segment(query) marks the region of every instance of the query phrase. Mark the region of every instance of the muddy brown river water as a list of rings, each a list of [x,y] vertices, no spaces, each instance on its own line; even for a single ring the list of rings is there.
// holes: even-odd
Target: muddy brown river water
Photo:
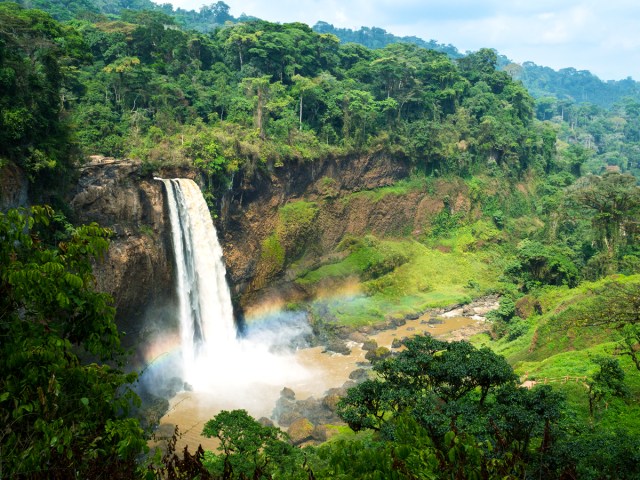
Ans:
[[[163,433],[171,433],[177,424],[182,435],[178,443],[178,452],[187,444],[192,452],[201,444],[205,450],[215,449],[217,445],[213,439],[207,439],[201,435],[204,424],[222,410],[245,409],[255,418],[270,417],[281,390],[285,387],[291,388],[296,394],[296,399],[305,399],[311,397],[321,398],[329,388],[340,387],[349,379],[349,374],[358,367],[358,362],[365,362],[365,351],[361,348],[362,344],[351,342],[349,346],[352,353],[348,355],[323,353],[324,347],[300,349],[291,356],[290,361],[306,368],[309,374],[304,379],[292,384],[261,383],[232,388],[222,392],[182,392],[171,399],[169,410],[161,420],[159,431]],[[390,348],[394,339],[399,339],[426,332],[437,338],[458,340],[486,330],[485,320],[459,316],[462,312],[452,311],[442,316],[442,323],[428,323],[429,315],[413,320],[408,320],[405,325],[370,335],[369,338],[376,340],[378,345]]]

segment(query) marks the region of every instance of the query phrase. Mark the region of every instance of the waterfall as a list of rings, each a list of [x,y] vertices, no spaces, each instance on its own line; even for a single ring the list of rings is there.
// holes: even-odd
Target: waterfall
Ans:
[[[197,184],[189,179],[161,179],[166,188],[172,235],[176,272],[176,283],[183,363],[185,378],[189,383],[191,373],[195,371],[199,358],[207,356],[213,351],[227,350],[237,342],[233,311],[223,258],[223,253],[207,205]]]
[[[290,347],[293,341],[311,332],[304,312],[277,312],[248,327],[242,338],[237,337],[222,251],[207,205],[197,184],[189,179],[158,179],[164,183],[171,226],[175,263],[175,284],[179,302],[176,313],[179,318],[180,332],[182,378],[197,392],[215,396],[217,404],[232,408],[245,408],[256,412],[256,405],[273,405],[282,387],[293,382],[307,381],[311,376],[310,371],[298,364]]]

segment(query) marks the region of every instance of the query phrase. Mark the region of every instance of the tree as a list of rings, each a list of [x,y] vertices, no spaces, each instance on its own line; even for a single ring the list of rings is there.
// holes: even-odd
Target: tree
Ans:
[[[421,423],[438,437],[457,422],[451,415],[470,400],[474,410],[482,408],[489,392],[501,385],[514,382],[516,378],[511,368],[504,359],[485,348],[479,350],[465,342],[443,342],[428,336],[421,335],[405,340],[406,349],[394,356],[373,365],[380,378],[369,380],[349,390],[347,396],[339,402],[338,413],[355,432],[367,427],[382,431],[390,419],[404,411],[411,410]],[[480,394],[471,400],[474,391]]]
[[[300,75],[294,75],[292,78],[295,88],[293,93],[297,93],[299,97],[299,130],[302,130],[303,110],[303,99],[307,91],[317,87],[317,84],[314,80],[306,78]]]
[[[636,277],[622,278],[606,281],[603,286],[596,288],[592,290],[592,302],[584,311],[583,317],[580,322],[581,325],[611,327],[617,330],[621,335],[620,352],[625,355],[629,355],[639,371],[640,369],[640,283]]]
[[[247,25],[241,24],[228,28],[229,32],[225,41],[225,46],[230,49],[235,48],[237,52],[239,63],[239,70],[242,70],[244,65],[244,54],[248,47],[256,43],[262,34],[262,31],[251,31]]]
[[[497,53],[494,49],[482,48],[476,52],[472,52],[457,60],[458,65],[463,74],[472,79],[485,78],[494,74],[496,70],[497,60]]]
[[[318,454],[310,458],[313,468],[313,478],[347,480],[356,478],[361,479],[404,479],[408,480],[423,479],[523,478],[525,464],[518,459],[514,461],[509,456],[487,455],[488,443],[463,432],[450,431],[446,434],[441,448],[437,447],[432,440],[428,431],[410,415],[404,414],[397,418],[392,438],[384,440],[362,436],[348,441],[340,440],[325,443],[318,448]]]
[[[114,320],[114,310],[108,295],[94,291],[91,261],[106,251],[108,232],[94,224],[75,228],[69,226],[66,233],[60,234],[54,227],[54,213],[49,207],[33,207],[29,210],[11,210],[5,214],[0,213],[0,366],[0,421],[4,426],[0,434],[0,471],[9,478],[94,478],[98,473],[115,479],[128,477],[137,470],[136,459],[146,448],[146,442],[137,420],[126,416],[131,404],[140,401],[129,387],[136,374],[126,374],[112,365],[122,353]],[[49,244],[56,236],[61,237],[57,244]]]
[[[358,146],[364,145],[367,139],[367,126],[375,121],[378,111],[379,106],[370,92],[355,89],[346,91],[342,96],[343,108],[343,133],[346,140],[355,139]]]
[[[598,403],[611,397],[623,397],[627,395],[627,388],[624,382],[625,374],[619,364],[618,359],[605,357],[596,357],[591,360],[599,367],[597,371],[591,378],[587,380],[590,416],[593,417]]]
[[[405,341],[406,348],[394,357],[374,364],[373,368],[378,376],[350,389],[338,405],[338,414],[355,431],[370,429],[377,433],[367,447],[375,449],[377,460],[355,453],[366,446],[336,446],[337,450],[349,449],[350,462],[345,463],[341,453],[327,446],[335,462],[334,473],[358,470],[374,475],[376,471],[382,474],[380,478],[414,478],[432,471],[451,472],[452,478],[463,478],[509,472],[524,475],[524,465],[533,458],[532,445],[539,445],[545,451],[553,446],[554,430],[561,418],[563,397],[547,386],[530,390],[515,385],[517,378],[505,359],[485,348],[477,349],[466,342],[443,342],[421,334]],[[391,466],[396,473],[390,476],[385,473]]]
[[[560,152],[561,162],[565,164],[570,172],[577,178],[581,176],[581,167],[593,156],[593,151],[579,144],[571,144]]]
[[[553,427],[561,420],[564,397],[547,385],[538,386],[530,390],[523,388],[515,388],[511,385],[507,385],[498,389],[496,405],[490,414],[491,418],[490,422],[498,441],[496,445],[498,451],[507,452],[514,452],[519,458],[527,458],[530,445],[535,438],[540,439],[539,451],[544,453],[551,448],[553,440]]]
[[[202,434],[207,438],[216,437],[221,441],[218,449],[221,453],[210,466],[224,479],[242,479],[240,480],[282,478],[277,476],[286,472],[286,478],[296,478],[302,474],[304,479],[300,452],[288,442],[286,434],[277,428],[269,426],[263,426],[255,420],[244,410],[238,410],[228,411],[224,410],[205,424]]]
[[[22,167],[33,182],[62,180],[70,167],[69,128],[62,115],[62,88],[72,68],[87,58],[86,46],[76,31],[57,22],[46,13],[36,10],[25,10],[12,3],[1,3],[0,11],[0,158],[10,160]]]
[[[259,77],[242,79],[242,86],[248,99],[253,103],[254,113],[254,124],[260,138],[264,140],[267,136],[266,129],[270,112],[286,111],[285,107],[289,104],[291,99],[286,94],[284,87],[280,82],[270,83],[270,77],[266,75]]]
[[[528,291],[540,285],[566,285],[573,287],[577,284],[579,277],[578,269],[569,257],[567,253],[556,247],[549,247],[533,240],[526,239],[517,244],[516,261],[505,270],[506,274],[512,277],[513,281],[522,284],[523,291]]]
[[[230,180],[229,175],[237,169],[237,165],[225,158],[218,143],[204,135],[198,135],[189,143],[185,147],[187,153],[193,160],[194,165],[204,176],[206,180],[206,190],[205,194],[211,194],[218,189],[227,187]]]
[[[614,258],[620,247],[635,244],[638,234],[638,226],[640,211],[640,189],[637,185],[636,178],[629,174],[610,172],[600,176],[588,176],[578,180],[569,190],[570,196],[582,210],[584,215],[590,219],[593,228],[594,240],[600,249],[606,252],[610,258]]]

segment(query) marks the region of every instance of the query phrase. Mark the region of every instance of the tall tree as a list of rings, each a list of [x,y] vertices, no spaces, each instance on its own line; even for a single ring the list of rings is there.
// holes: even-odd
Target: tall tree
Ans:
[[[108,232],[94,225],[71,228],[56,243],[49,244],[56,232],[49,229],[56,217],[49,207],[33,207],[29,210],[12,210],[0,216],[0,367],[3,373],[0,379],[0,422],[4,425],[0,435],[0,472],[8,478],[31,479],[95,478],[99,475],[117,479],[129,478],[137,470],[136,460],[147,448],[138,420],[128,417],[129,406],[138,400],[129,385],[135,378],[135,374],[128,375],[112,365],[121,352],[111,299],[105,294],[94,291],[91,260],[106,251]]]
[[[620,247],[635,244],[638,234],[638,227],[640,219],[640,188],[632,175],[610,172],[600,176],[590,176],[580,179],[571,188],[570,195],[589,218],[593,227],[594,240],[612,259]]]
[[[32,181],[47,181],[60,180],[70,164],[69,130],[61,112],[63,107],[61,91],[70,68],[86,57],[87,52],[82,40],[73,29],[61,25],[47,14],[37,10],[24,10],[12,3],[1,3],[0,8],[0,98],[0,158],[11,160],[24,168]]]

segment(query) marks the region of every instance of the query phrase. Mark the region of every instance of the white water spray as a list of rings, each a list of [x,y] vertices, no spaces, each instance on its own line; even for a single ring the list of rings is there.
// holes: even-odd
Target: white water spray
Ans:
[[[199,188],[191,179],[161,179],[166,187],[176,267],[176,286],[178,295],[183,367],[183,378],[197,391],[223,391],[230,395],[238,396],[238,390],[250,389],[255,393],[255,385],[260,384],[281,388],[289,382],[299,383],[309,377],[309,372],[296,364],[291,355],[274,354],[270,351],[274,338],[280,337],[280,343],[285,332],[279,329],[276,321],[275,334],[265,341],[269,336],[257,334],[241,340],[237,338],[229,289],[226,282],[222,250],[208,208]],[[299,335],[307,323],[302,322],[303,326],[293,329],[293,334]]]
[[[220,348],[234,342],[236,335],[229,289],[226,283],[222,250],[205,201],[198,186],[192,180],[186,179],[162,180],[166,186],[176,267],[177,287],[183,361],[187,382],[189,373],[194,371],[197,358],[209,348]]]

